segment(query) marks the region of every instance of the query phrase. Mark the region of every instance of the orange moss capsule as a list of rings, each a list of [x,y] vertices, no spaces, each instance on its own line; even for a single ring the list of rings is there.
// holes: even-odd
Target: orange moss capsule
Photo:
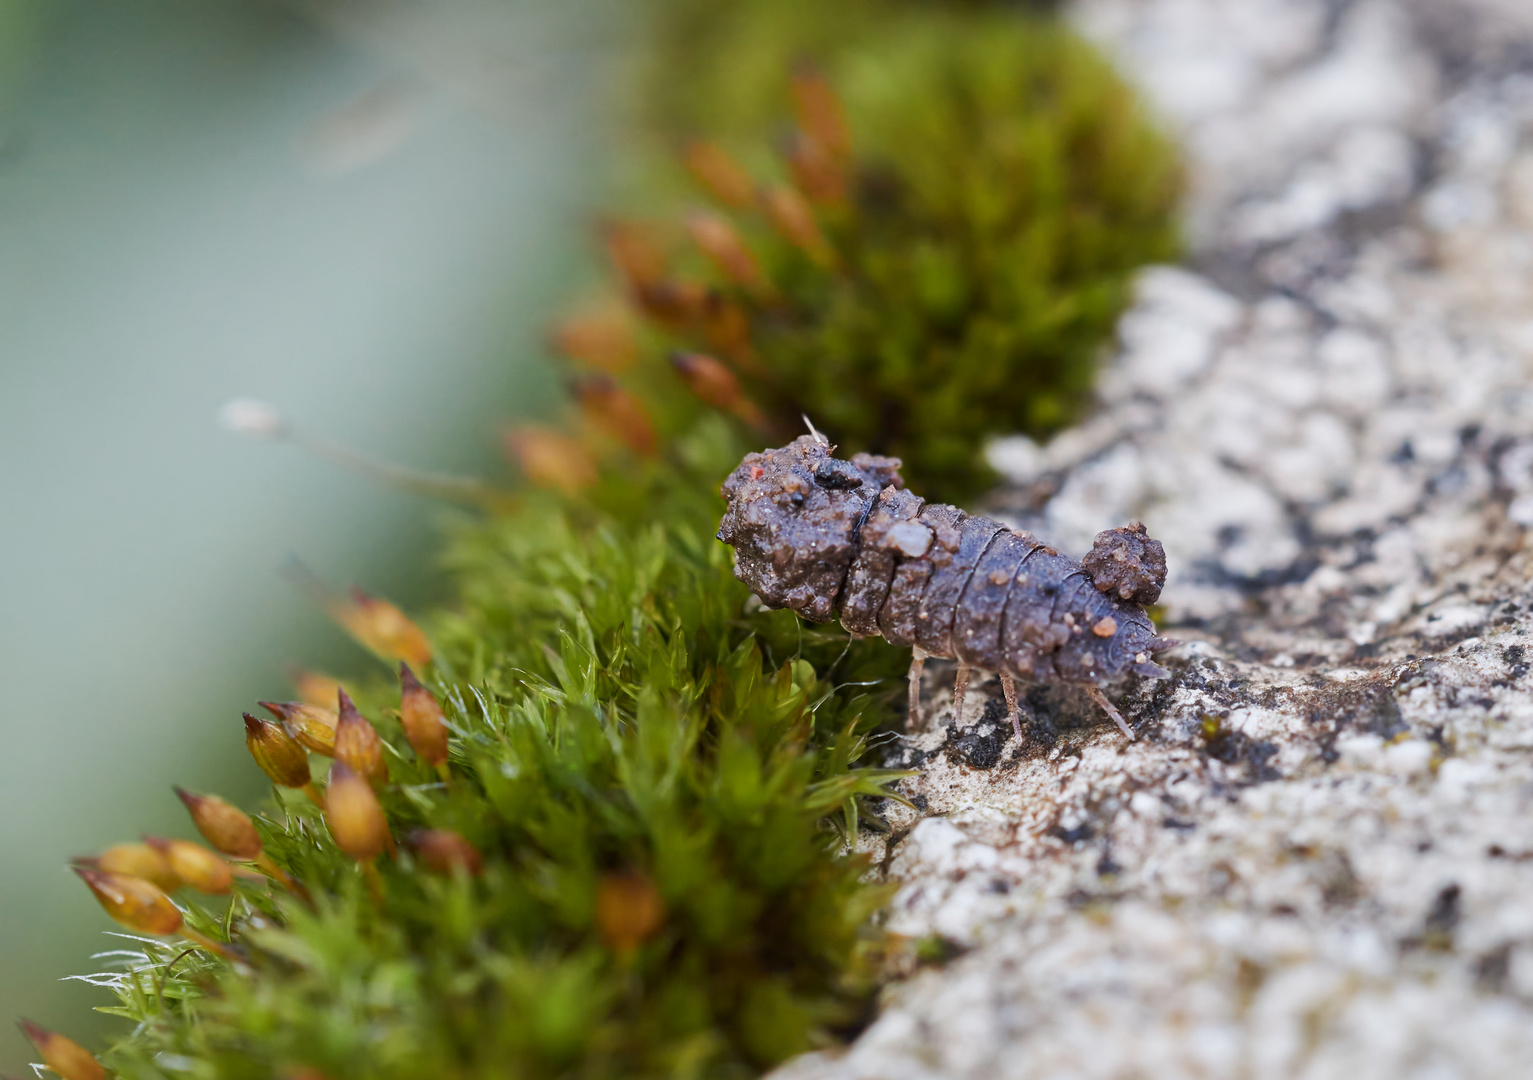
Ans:
[[[225,859],[203,846],[186,840],[157,837],[145,837],[146,844],[163,854],[182,882],[197,891],[212,895],[225,895],[233,889],[233,869]]]
[[[350,598],[336,598],[327,604],[327,610],[363,646],[386,660],[410,662],[419,665],[429,664],[433,651],[423,632],[396,605],[372,596],[358,588],[352,588]]]
[[[248,815],[221,798],[213,795],[197,795],[176,787],[175,792],[188,809],[198,830],[213,848],[228,857],[242,861],[254,861],[262,855],[263,845],[252,821]]]
[[[657,934],[665,920],[665,906],[658,890],[649,877],[637,871],[604,874],[599,881],[595,909],[597,929],[604,943],[617,952],[630,952]]]
[[[750,336],[751,328],[750,318],[741,305],[720,294],[712,294],[699,320],[702,333],[710,348],[728,359],[735,367],[760,374],[760,366],[755,360]]]
[[[789,146],[787,159],[796,185],[811,202],[829,205],[838,205],[845,202],[847,185],[845,173],[839,161],[818,141],[800,133]]]
[[[552,342],[555,349],[567,357],[616,375],[630,369],[637,360],[638,348],[632,316],[622,304],[608,301],[570,316],[557,325],[552,334]]]
[[[677,352],[671,357],[673,366],[686,382],[690,390],[701,400],[712,407],[731,411],[744,395],[738,378],[722,363],[704,354],[689,352]]]
[[[163,853],[146,843],[121,843],[108,848],[97,856],[74,860],[78,864],[109,873],[127,875],[147,880],[169,894],[181,886],[182,882]]]
[[[388,783],[389,775],[383,752],[383,743],[374,726],[360,714],[349,696],[343,689],[338,695],[340,708],[335,743],[336,759],[347,765],[350,770],[365,778],[376,789]]]
[[[688,144],[683,155],[686,168],[695,181],[721,203],[734,208],[743,208],[751,204],[754,194],[754,185],[749,175],[730,155],[715,143],[696,139]]]
[[[720,215],[706,212],[696,212],[688,216],[687,229],[694,242],[731,282],[758,295],[766,293],[768,288],[755,259],[732,224]]]
[[[285,728],[243,712],[247,747],[257,764],[273,783],[283,787],[303,788],[311,783],[307,752]]]
[[[816,262],[826,267],[834,264],[834,255],[821,231],[812,209],[799,192],[786,186],[774,186],[763,193],[763,204],[767,215],[776,230],[786,239]]]
[[[64,1080],[105,1080],[107,1073],[94,1056],[73,1040],[24,1019],[18,1022],[20,1028],[42,1056],[47,1067]]]
[[[472,876],[478,876],[482,871],[482,859],[478,851],[459,834],[449,830],[432,829],[428,830],[415,830],[409,836],[409,846],[423,865],[433,872],[449,876],[460,870]]]
[[[323,673],[307,671],[299,671],[293,677],[293,684],[301,703],[324,708],[336,700],[336,695],[342,684],[338,679]]]
[[[260,705],[283,722],[291,736],[303,747],[310,751],[329,757],[334,757],[335,731],[339,718],[335,711],[305,702],[289,702],[285,703],[261,701]],[[341,690],[337,683],[329,701],[336,701]]]
[[[711,295],[705,287],[695,282],[671,279],[651,283],[635,290],[633,297],[640,310],[655,323],[669,330],[683,330],[703,317]]]
[[[660,280],[665,275],[665,259],[661,250],[647,230],[632,222],[613,220],[603,224],[602,234],[610,261],[631,289],[641,289]]]
[[[418,680],[407,664],[400,664],[401,697],[400,716],[405,735],[414,751],[422,760],[435,767],[445,765],[449,755],[449,733],[443,713],[436,699]]]
[[[765,419],[759,408],[744,396],[739,380],[734,373],[716,359],[699,353],[679,352],[671,355],[672,365],[695,396],[712,407],[732,413],[754,427],[762,427]]]
[[[840,98],[823,74],[812,66],[799,66],[792,79],[791,90],[797,124],[808,137],[822,146],[833,159],[844,162],[850,155],[851,141]]]
[[[568,496],[575,496],[598,481],[597,461],[589,448],[579,440],[544,425],[528,424],[511,429],[505,436],[506,448],[529,482],[536,486],[560,491]]]
[[[139,932],[157,935],[169,935],[181,930],[183,920],[181,912],[161,889],[148,881],[127,875],[108,873],[76,865],[74,872],[84,880],[106,912],[119,923]]]
[[[658,439],[648,413],[638,398],[621,387],[614,379],[604,374],[594,374],[574,380],[572,391],[580,405],[584,416],[592,426],[644,457],[652,457],[657,453]]]
[[[393,845],[386,818],[376,795],[371,786],[342,760],[338,760],[332,765],[329,785],[325,793],[324,815],[336,844],[347,855],[360,862],[371,860]]]

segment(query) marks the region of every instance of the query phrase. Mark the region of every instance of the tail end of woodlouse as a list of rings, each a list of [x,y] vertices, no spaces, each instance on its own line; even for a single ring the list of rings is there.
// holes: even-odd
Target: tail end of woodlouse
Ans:
[[[1082,559],[1082,565],[1097,590],[1123,601],[1146,605],[1157,602],[1167,574],[1167,566],[1164,549],[1160,542],[1150,538],[1144,525],[1136,520],[1125,527],[1103,531],[1096,536],[1092,551]]]

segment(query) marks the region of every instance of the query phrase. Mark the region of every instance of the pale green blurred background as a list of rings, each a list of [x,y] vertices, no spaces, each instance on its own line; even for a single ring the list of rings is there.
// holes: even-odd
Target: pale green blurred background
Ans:
[[[238,713],[261,697],[286,696],[285,670],[299,662],[352,672],[370,664],[275,574],[291,553],[337,584],[354,582],[411,605],[442,588],[427,572],[438,508],[336,472],[287,448],[246,443],[218,429],[215,410],[237,395],[273,400],[298,420],[373,454],[420,467],[495,473],[495,429],[514,407],[535,412],[553,399],[538,343],[544,320],[582,273],[584,227],[603,169],[599,89],[625,25],[619,0],[270,3],[241,0],[0,0],[0,1019],[22,1015],[85,1038],[105,992],[59,978],[93,969],[89,953],[114,946],[106,918],[66,868],[66,858],[149,830],[189,834],[171,783],[254,799],[263,785],[244,752]],[[0,1028],[0,1070],[20,1072],[30,1054],[10,1024]]]

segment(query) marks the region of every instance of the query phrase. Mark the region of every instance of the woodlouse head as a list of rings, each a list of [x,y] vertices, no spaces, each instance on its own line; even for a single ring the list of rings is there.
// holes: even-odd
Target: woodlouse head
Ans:
[[[1143,677],[1163,679],[1169,677],[1169,671],[1155,662],[1153,656],[1174,647],[1180,642],[1158,636],[1153,625],[1143,613],[1138,611],[1129,612],[1125,609],[1122,618],[1116,619],[1116,632],[1111,639],[1108,668],[1113,675],[1126,672]]]
[[[857,551],[857,528],[883,487],[900,484],[898,460],[859,454],[849,461],[833,457],[834,448],[806,434],[785,447],[748,454],[720,489],[729,504],[716,537],[736,549],[736,573],[768,606],[788,608],[816,622],[832,619],[836,596],[847,568]]]

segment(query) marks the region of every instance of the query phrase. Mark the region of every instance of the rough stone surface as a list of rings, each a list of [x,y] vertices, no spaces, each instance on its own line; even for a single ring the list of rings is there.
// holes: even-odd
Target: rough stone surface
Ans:
[[[888,926],[951,956],[889,987],[879,1016],[847,1051],[795,1060],[778,1080],[974,1078],[1459,1078],[1533,1075],[1533,566],[1533,7],[1523,0],[1081,0],[1074,16],[1141,84],[1189,149],[1195,251],[1187,266],[1146,272],[1093,418],[1044,447],[1008,439],[991,456],[1010,481],[986,510],[1079,555],[1097,530],[1138,518],[1164,543],[1171,569],[1160,603],[1164,631],[1188,643],[1169,657],[1174,677],[1114,694],[1140,739],[1127,744],[1079,692],[1032,687],[1028,738],[1017,746],[992,683],[971,688],[964,717],[955,720],[935,664],[926,689],[934,727],[889,747],[890,762],[920,768],[903,789],[918,809],[883,806],[887,832],[864,831],[858,843],[899,887]]]

